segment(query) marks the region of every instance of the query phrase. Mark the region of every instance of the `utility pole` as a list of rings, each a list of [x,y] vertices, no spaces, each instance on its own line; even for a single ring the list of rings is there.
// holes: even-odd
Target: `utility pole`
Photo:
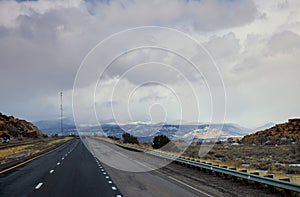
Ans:
[[[63,104],[62,100],[63,102],[62,96],[63,98],[63,92],[60,92],[61,106],[60,104],[61,116],[61,132],[63,136]]]

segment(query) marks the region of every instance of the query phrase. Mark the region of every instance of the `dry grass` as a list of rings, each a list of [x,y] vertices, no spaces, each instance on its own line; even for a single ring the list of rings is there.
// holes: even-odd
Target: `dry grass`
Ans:
[[[176,154],[178,153],[168,153],[175,156],[180,156],[183,158],[198,161],[215,164],[222,165],[239,170],[247,170],[248,173],[252,173],[257,172],[262,176],[269,174],[273,174],[275,179],[289,178],[293,182],[300,183],[300,167],[290,167],[286,164],[295,163],[300,163],[299,150],[298,152],[299,144],[295,144],[276,146],[261,146],[241,145],[237,146],[223,145],[216,145],[211,149],[207,155],[201,158],[198,157],[198,153],[200,148],[200,144],[193,144],[181,155]],[[140,144],[139,147],[147,149],[151,149],[153,148],[146,144]],[[248,168],[242,165],[246,163],[250,165]],[[281,163],[277,164],[274,163]]]
[[[44,140],[38,141],[40,142],[33,141],[30,143],[17,146],[8,147],[6,148],[0,149],[0,165],[2,165],[19,159],[22,158],[37,154],[38,153],[51,147],[54,147],[62,142],[65,142],[72,139],[72,137],[65,137],[63,138],[49,138]]]

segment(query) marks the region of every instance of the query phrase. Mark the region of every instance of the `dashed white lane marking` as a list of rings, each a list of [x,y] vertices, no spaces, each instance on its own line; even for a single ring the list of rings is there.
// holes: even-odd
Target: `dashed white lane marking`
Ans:
[[[108,173],[104,172],[103,172],[104,175]]]
[[[101,169],[101,171],[104,171],[104,169]]]
[[[109,176],[104,177],[107,179],[109,179]]]
[[[64,157],[62,157],[62,160],[64,160]]]
[[[49,174],[50,172],[50,174],[54,172],[54,170],[50,170]]]
[[[117,195],[116,197],[123,197],[121,195]]]
[[[38,185],[34,188],[37,189],[38,189],[44,184],[42,182],[38,183]]]
[[[109,184],[112,184],[112,181],[108,181]]]
[[[112,190],[117,190],[117,188],[113,186],[112,185]]]
[[[57,165],[60,165],[60,162],[58,162]]]

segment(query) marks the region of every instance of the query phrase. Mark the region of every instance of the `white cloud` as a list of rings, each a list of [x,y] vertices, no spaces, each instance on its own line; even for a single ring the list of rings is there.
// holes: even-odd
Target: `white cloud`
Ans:
[[[148,25],[160,25],[182,30],[202,42],[214,58],[219,67],[227,89],[228,103],[226,120],[240,123],[246,126],[258,126],[268,121],[279,122],[296,115],[300,110],[297,102],[300,98],[300,92],[296,91],[300,84],[298,77],[299,69],[300,37],[300,2],[296,0],[286,1],[281,0],[273,1],[227,1],[223,0],[193,1],[114,1],[108,3],[90,3],[83,1],[38,0],[19,3],[12,1],[0,1],[0,67],[1,111],[33,120],[59,115],[59,104],[56,99],[60,90],[66,92],[66,114],[71,115],[70,95],[77,70],[86,53],[101,40],[113,33],[127,28]],[[200,118],[207,122],[211,114],[209,93],[202,77],[185,61],[173,54],[156,50],[139,50],[123,56],[108,69],[103,79],[104,85],[101,90],[109,94],[117,78],[134,65],[151,61],[155,61],[171,65],[178,69],[180,74],[176,70],[158,66],[148,65],[142,69],[136,69],[124,75],[115,104],[125,122],[127,117],[125,113],[126,102],[122,102],[122,97],[144,81],[149,80],[160,81],[175,89],[181,97],[188,121],[194,121],[197,115],[194,105],[193,95],[187,89],[182,74],[192,81],[192,85],[198,88],[197,95],[201,111]],[[198,48],[177,37],[163,33],[153,35],[149,33],[147,38],[150,43],[174,47],[197,63],[202,65],[201,70],[206,78],[214,76],[207,64],[209,60],[205,58],[205,53],[199,55]],[[89,61],[98,60],[94,73],[82,71],[81,90],[84,95],[94,91],[93,80],[98,70],[108,58],[137,44],[146,38],[135,35],[123,40],[119,40],[105,49],[105,53]],[[141,102],[136,102],[135,119],[145,119],[149,117],[145,108],[154,102],[163,102],[170,115],[169,119],[179,118],[176,101],[166,102],[166,90],[158,86],[152,86],[149,96],[149,87],[146,87],[135,96],[137,101],[143,98],[150,98],[146,104]],[[104,114],[103,119],[111,119],[111,109],[106,107],[109,100],[102,91],[97,97],[96,103],[103,107],[98,111]],[[90,117],[89,111],[85,114],[84,109],[90,107],[83,105],[80,109],[86,117]],[[83,103],[91,98],[89,94],[88,98],[82,97]],[[154,110],[153,113],[159,115],[160,110]]]

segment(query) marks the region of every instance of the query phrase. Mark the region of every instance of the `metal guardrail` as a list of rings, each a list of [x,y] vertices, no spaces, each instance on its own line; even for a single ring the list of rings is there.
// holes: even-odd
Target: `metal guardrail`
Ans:
[[[280,188],[291,191],[298,192],[300,193],[300,184],[285,181],[276,179],[273,178],[260,176],[255,174],[251,174],[244,172],[235,170],[212,165],[203,163],[201,162],[193,161],[169,155],[147,150],[140,148],[126,145],[115,142],[116,145],[129,149],[142,152],[148,154],[175,161],[192,166],[197,167],[203,168],[208,170],[228,175],[240,178],[247,180],[250,180],[259,183],[269,185],[271,186]]]

